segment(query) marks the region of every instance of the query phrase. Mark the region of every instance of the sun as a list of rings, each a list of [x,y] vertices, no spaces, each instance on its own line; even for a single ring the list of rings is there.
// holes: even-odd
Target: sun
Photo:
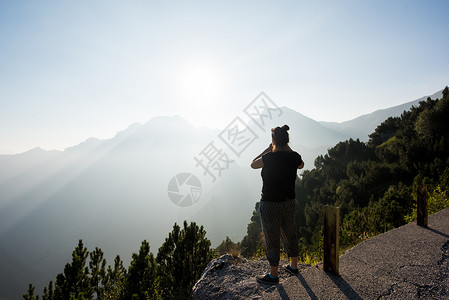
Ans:
[[[226,113],[229,109],[229,101],[227,101],[229,93],[228,69],[218,60],[196,59],[191,59],[178,64],[172,75],[175,80],[175,91],[176,107],[173,107],[180,115],[196,126],[203,126],[216,127],[227,121],[225,118]]]
[[[210,63],[200,62],[196,62],[184,66],[180,72],[180,80],[179,89],[182,97],[194,106],[203,105],[207,106],[216,101],[223,89],[224,83],[222,74],[217,66]]]

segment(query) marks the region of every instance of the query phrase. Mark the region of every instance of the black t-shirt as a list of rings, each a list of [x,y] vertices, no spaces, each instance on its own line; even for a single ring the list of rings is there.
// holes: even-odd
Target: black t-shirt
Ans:
[[[263,180],[262,195],[262,201],[280,202],[295,198],[295,182],[297,174],[297,167],[303,163],[301,156],[296,152],[278,151],[280,152],[270,152],[262,156],[263,163],[264,165],[262,169],[261,174]]]

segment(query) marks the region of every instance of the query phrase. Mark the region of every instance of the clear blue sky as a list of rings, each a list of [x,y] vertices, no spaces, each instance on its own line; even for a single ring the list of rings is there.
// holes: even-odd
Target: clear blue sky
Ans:
[[[263,1],[18,1],[0,1],[0,153],[18,153],[38,146],[47,149],[62,149],[79,143],[89,137],[110,138],[134,122],[145,122],[156,115],[180,115],[196,126],[225,127],[261,91],[265,91],[277,104],[290,107],[316,120],[341,122],[375,110],[401,104],[435,92],[449,84],[449,1]]]

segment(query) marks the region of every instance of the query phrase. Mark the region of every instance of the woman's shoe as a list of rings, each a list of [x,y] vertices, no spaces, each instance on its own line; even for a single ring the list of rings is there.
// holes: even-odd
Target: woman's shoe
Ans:
[[[299,272],[299,270],[292,267],[290,266],[292,265],[287,265],[283,266],[284,270],[286,270],[289,274],[293,275],[297,275]]]
[[[262,282],[260,283],[274,284],[278,284],[279,282],[279,277],[273,277],[268,273],[264,274],[266,275],[260,275],[256,276],[257,281]]]

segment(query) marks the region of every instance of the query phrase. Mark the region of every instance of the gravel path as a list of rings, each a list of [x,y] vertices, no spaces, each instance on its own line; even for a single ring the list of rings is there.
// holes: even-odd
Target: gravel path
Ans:
[[[323,272],[320,265],[306,269],[298,276],[290,277],[282,283],[265,291],[262,295],[264,299],[449,299],[449,208],[429,216],[429,228],[423,228],[412,223],[393,230],[370,239],[349,250],[340,257],[340,276],[336,276]]]
[[[338,299],[449,299],[449,208],[429,216],[429,228],[423,228],[412,223],[377,236],[361,243],[340,256],[340,276],[336,276],[323,271],[321,263],[316,266],[300,265],[301,273],[297,276],[290,276],[282,270],[280,274],[280,284],[273,286],[269,286],[256,282],[255,277],[268,269],[268,262],[264,259],[253,261],[242,259],[235,259],[230,255],[226,255],[211,262],[194,288],[194,300],[207,299]],[[281,265],[286,262],[282,260]]]

